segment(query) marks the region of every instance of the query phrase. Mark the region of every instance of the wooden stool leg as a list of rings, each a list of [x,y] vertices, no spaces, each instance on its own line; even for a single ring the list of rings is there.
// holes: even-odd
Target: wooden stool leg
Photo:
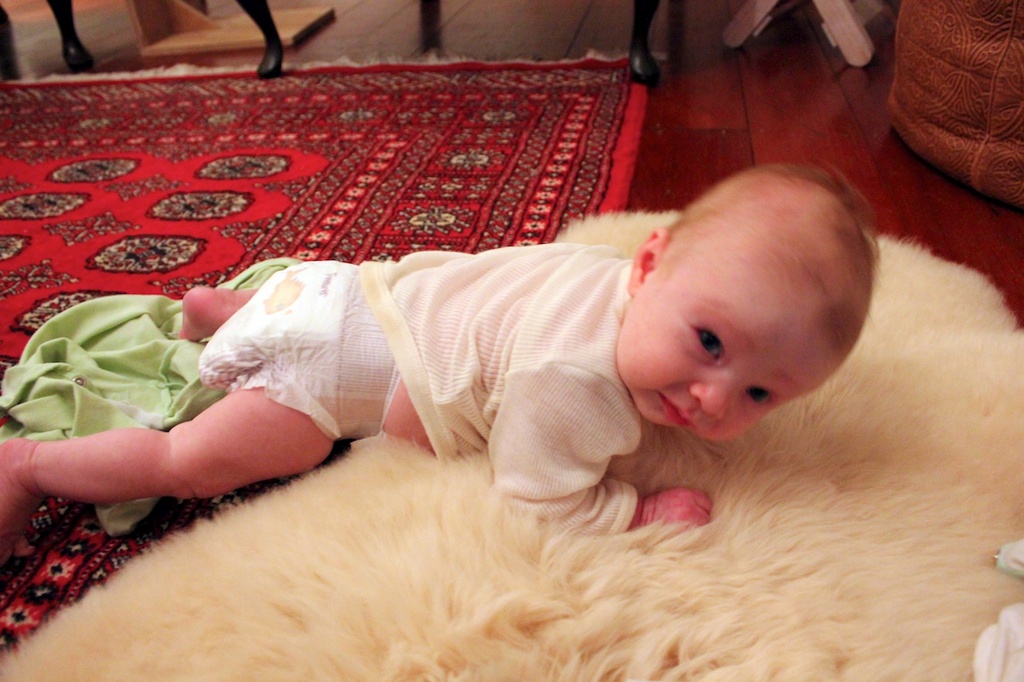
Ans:
[[[61,37],[63,58],[70,69],[75,72],[91,68],[93,64],[93,59],[91,55],[81,42],[77,34],[73,17],[71,0],[47,0],[56,20]]]
[[[264,56],[257,69],[258,75],[262,78],[273,78],[281,75],[283,58],[283,46],[266,0],[236,0],[242,9],[252,18],[263,34],[265,41],[265,49]]]
[[[855,67],[865,66],[873,56],[874,46],[860,18],[849,0],[812,0],[823,20],[823,27],[831,42],[840,50],[846,62]]]
[[[634,18],[630,49],[630,66],[632,79],[636,82],[651,86],[656,85],[660,77],[660,69],[649,48],[649,33],[651,24],[659,4],[659,0],[634,0]]]
[[[866,65],[870,61],[874,50],[872,42],[850,0],[812,0],[823,21],[823,28],[831,43],[840,50],[849,65],[858,67]],[[746,0],[723,32],[723,42],[729,47],[738,48],[749,38],[758,34],[773,18],[791,11],[803,4],[805,0]]]
[[[782,0],[748,0],[740,8],[732,20],[723,31],[723,43],[732,48],[738,48],[751,36],[759,32],[763,28],[763,24],[770,20],[773,11]]]

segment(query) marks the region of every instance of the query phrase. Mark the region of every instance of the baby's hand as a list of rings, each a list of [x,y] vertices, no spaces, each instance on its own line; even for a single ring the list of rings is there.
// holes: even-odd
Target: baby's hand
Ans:
[[[694,526],[702,526],[709,522],[712,503],[709,497],[703,492],[691,489],[675,488],[644,497],[638,500],[637,508],[629,528],[632,529],[648,525],[657,521],[663,521],[671,523],[682,523]]]

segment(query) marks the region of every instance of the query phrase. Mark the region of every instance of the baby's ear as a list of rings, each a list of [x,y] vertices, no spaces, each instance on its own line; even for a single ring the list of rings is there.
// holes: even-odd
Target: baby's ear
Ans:
[[[632,267],[628,285],[628,293],[633,297],[647,278],[649,274],[653,272],[660,263],[667,249],[670,239],[669,231],[663,227],[653,231],[634,253]]]

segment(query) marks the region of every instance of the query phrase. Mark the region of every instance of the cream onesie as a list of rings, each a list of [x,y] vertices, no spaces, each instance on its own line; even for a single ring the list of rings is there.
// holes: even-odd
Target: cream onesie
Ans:
[[[563,527],[594,533],[615,533],[627,529],[638,503],[635,488],[605,476],[611,456],[632,453],[640,443],[641,418],[616,370],[615,349],[626,304],[630,261],[612,247],[557,244],[503,248],[472,255],[437,251],[412,254],[396,262],[363,262],[359,275],[367,301],[384,329],[399,373],[436,454],[442,458],[487,451],[493,464],[495,489],[516,504]]]
[[[616,371],[615,348],[628,297],[626,286],[631,262],[613,247],[556,244],[496,249],[475,255],[435,251],[412,254],[396,262],[366,262],[359,266],[330,261],[303,263],[277,274],[210,339],[199,364],[203,383],[231,390],[263,386],[270,398],[306,413],[332,438],[366,437],[378,433],[399,375],[436,454],[442,459],[487,452],[493,465],[495,489],[515,504],[563,527],[591,533],[614,533],[626,530],[637,507],[635,488],[605,476],[611,456],[633,453],[640,441],[640,417]]]

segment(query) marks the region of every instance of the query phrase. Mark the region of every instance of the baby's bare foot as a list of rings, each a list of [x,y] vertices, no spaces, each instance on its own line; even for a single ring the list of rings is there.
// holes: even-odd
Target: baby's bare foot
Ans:
[[[205,287],[198,287],[185,292],[182,302],[183,310],[180,337],[184,339],[198,341],[212,335],[210,329],[214,322],[210,319],[216,296],[213,289]]]
[[[25,556],[33,551],[23,535],[30,519],[40,505],[42,498],[28,489],[23,482],[24,478],[23,471],[27,465],[36,446],[35,442],[23,439],[12,439],[0,445],[0,565],[4,564],[12,555]]]
[[[186,292],[182,302],[183,310],[180,337],[187,340],[200,341],[211,336],[250,298],[255,294],[255,290],[234,290],[203,287],[197,287]]]

